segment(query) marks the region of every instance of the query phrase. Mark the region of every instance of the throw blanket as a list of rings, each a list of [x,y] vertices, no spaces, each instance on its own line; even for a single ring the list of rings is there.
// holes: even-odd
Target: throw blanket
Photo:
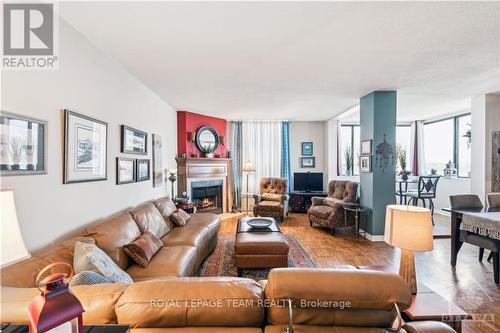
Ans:
[[[475,233],[495,239],[500,240],[500,212],[488,212],[486,213],[469,213],[463,214],[462,222],[459,229]]]

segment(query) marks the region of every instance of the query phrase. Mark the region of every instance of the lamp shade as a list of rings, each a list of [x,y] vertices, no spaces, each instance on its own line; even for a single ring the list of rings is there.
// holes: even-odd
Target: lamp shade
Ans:
[[[430,210],[422,207],[397,205],[388,205],[386,209],[386,218],[384,239],[386,243],[399,248],[418,252],[431,251],[433,248],[432,223],[432,216]]]
[[[255,172],[255,170],[251,161],[246,161],[243,167],[242,171],[245,172]]]
[[[19,227],[15,205],[13,190],[0,190],[1,200],[1,204],[0,208],[1,212],[1,218],[0,222],[1,226],[1,259],[0,266],[2,268],[22,260],[31,257],[25,246]]]

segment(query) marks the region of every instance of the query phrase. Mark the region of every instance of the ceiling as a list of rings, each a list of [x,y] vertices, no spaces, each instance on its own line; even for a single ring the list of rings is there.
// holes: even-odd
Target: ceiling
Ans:
[[[176,108],[231,119],[264,119],[325,120],[341,113],[358,103],[360,97],[374,90],[397,90],[400,101],[400,112],[418,118],[431,117],[466,104],[472,95],[500,90],[500,2],[177,2],[64,2],[59,5],[61,16],[104,52],[112,57],[167,102]]]

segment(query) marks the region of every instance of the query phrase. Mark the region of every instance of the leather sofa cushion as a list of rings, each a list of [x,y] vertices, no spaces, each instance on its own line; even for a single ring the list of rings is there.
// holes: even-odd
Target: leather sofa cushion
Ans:
[[[377,333],[390,332],[380,328],[356,327],[344,327],[336,326],[332,327],[326,326],[297,325],[296,325],[293,325],[293,333]],[[264,333],[283,333],[283,325],[275,325],[271,326],[266,326]],[[397,332],[400,333],[408,333],[403,329]],[[432,331],[432,333],[438,333],[438,331]]]
[[[235,246],[235,255],[288,255],[289,250],[289,246],[284,237],[280,232],[269,232],[264,235],[253,233],[239,233],[236,235]]]
[[[148,231],[155,235],[156,237],[160,238],[169,232],[170,228],[165,222],[164,218],[156,207],[153,203],[146,203],[133,209],[130,213],[140,229],[141,233]]]
[[[246,279],[227,277],[167,279],[139,282],[135,283],[128,288],[118,302],[116,308],[118,323],[127,323],[131,328],[182,327],[202,326],[207,327],[261,327],[264,319],[264,310],[262,306],[263,292],[259,284],[251,279]]]
[[[4,268],[0,270],[1,284],[7,287],[28,288],[35,287],[35,280],[38,272],[48,265],[54,262],[60,261],[73,265],[74,244],[78,241],[91,244],[95,243],[93,238],[81,236],[77,236],[61,242],[57,245],[50,246],[42,250],[36,252],[32,254],[32,257],[19,263]],[[56,271],[62,268],[60,267],[55,267]]]
[[[203,246],[202,242],[207,242],[216,236],[220,228],[220,218],[214,214],[204,213],[192,215],[188,223],[183,227],[176,227],[160,240],[167,246],[176,246],[181,245],[194,246],[198,247]]]
[[[126,284],[98,284],[100,285],[77,286],[71,287],[72,291],[82,304],[85,310],[83,314],[84,324],[111,324],[116,323],[116,316],[114,308],[116,303],[126,288]],[[1,287],[1,293],[0,322],[4,323],[8,322],[16,324],[28,324],[29,320],[26,308],[29,303],[40,293],[37,288],[21,288]]]
[[[220,219],[217,215],[208,213],[199,213],[191,216],[191,218],[189,222],[190,225],[196,225],[203,226],[210,229],[216,228],[218,231],[220,227]]]
[[[189,246],[172,246],[170,247],[163,247],[153,256],[147,267],[143,268],[135,264],[131,266],[127,269],[127,272],[134,280],[139,279],[161,277],[167,276],[180,277],[189,276],[193,270],[196,253],[196,248]]]
[[[456,331],[446,324],[442,322],[434,321],[416,321],[412,322],[407,322],[403,327],[406,332],[411,333],[456,333]]]
[[[254,327],[183,327],[181,328],[152,328],[154,329],[146,328],[138,328],[130,329],[128,333],[261,333],[264,331],[262,329]]]
[[[153,201],[153,203],[160,213],[164,219],[167,225],[169,232],[174,226],[172,222],[169,218],[172,213],[173,212],[177,209],[173,201],[168,197],[163,197]]]
[[[96,225],[87,228],[87,235],[95,239],[96,245],[104,251],[121,269],[125,270],[129,265],[129,259],[124,251],[123,246],[137,239],[142,234],[130,213],[126,212],[111,217]]]
[[[383,327],[388,327],[394,318],[393,309],[393,303],[397,303],[401,310],[407,309],[411,303],[411,293],[405,281],[396,274],[376,271],[321,269],[287,268],[271,269],[265,291],[266,298],[278,302],[291,298],[296,306],[294,310],[296,324],[307,325],[320,325]],[[289,323],[288,309],[272,306],[268,310],[268,323],[277,325]],[[343,301],[344,309],[341,309],[341,304],[334,305],[327,307],[318,307],[311,303],[302,303],[306,301],[314,301],[318,299],[324,301]],[[345,305],[348,300],[350,302],[349,306]]]

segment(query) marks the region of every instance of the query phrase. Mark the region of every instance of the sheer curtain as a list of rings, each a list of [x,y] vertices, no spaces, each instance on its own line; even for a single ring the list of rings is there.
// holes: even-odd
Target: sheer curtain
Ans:
[[[417,176],[420,175],[426,175],[428,170],[425,170],[424,140],[424,121],[415,121],[411,123],[411,131],[410,150],[409,159],[411,162],[411,168],[413,175]]]
[[[282,131],[282,121],[242,121],[242,129],[241,152],[243,165],[247,161],[251,162],[257,172],[249,175],[249,189],[246,188],[246,174],[244,174],[242,184],[242,193],[257,193],[259,180],[263,177],[280,177],[281,173]]]
[[[241,177],[242,171],[242,162],[241,149],[242,133],[241,129],[242,125],[241,121],[235,121],[231,123],[232,137],[232,144],[231,148],[233,153],[232,172],[233,179],[232,180],[233,184],[232,188],[233,202],[233,208],[241,207],[241,187],[242,181]]]

